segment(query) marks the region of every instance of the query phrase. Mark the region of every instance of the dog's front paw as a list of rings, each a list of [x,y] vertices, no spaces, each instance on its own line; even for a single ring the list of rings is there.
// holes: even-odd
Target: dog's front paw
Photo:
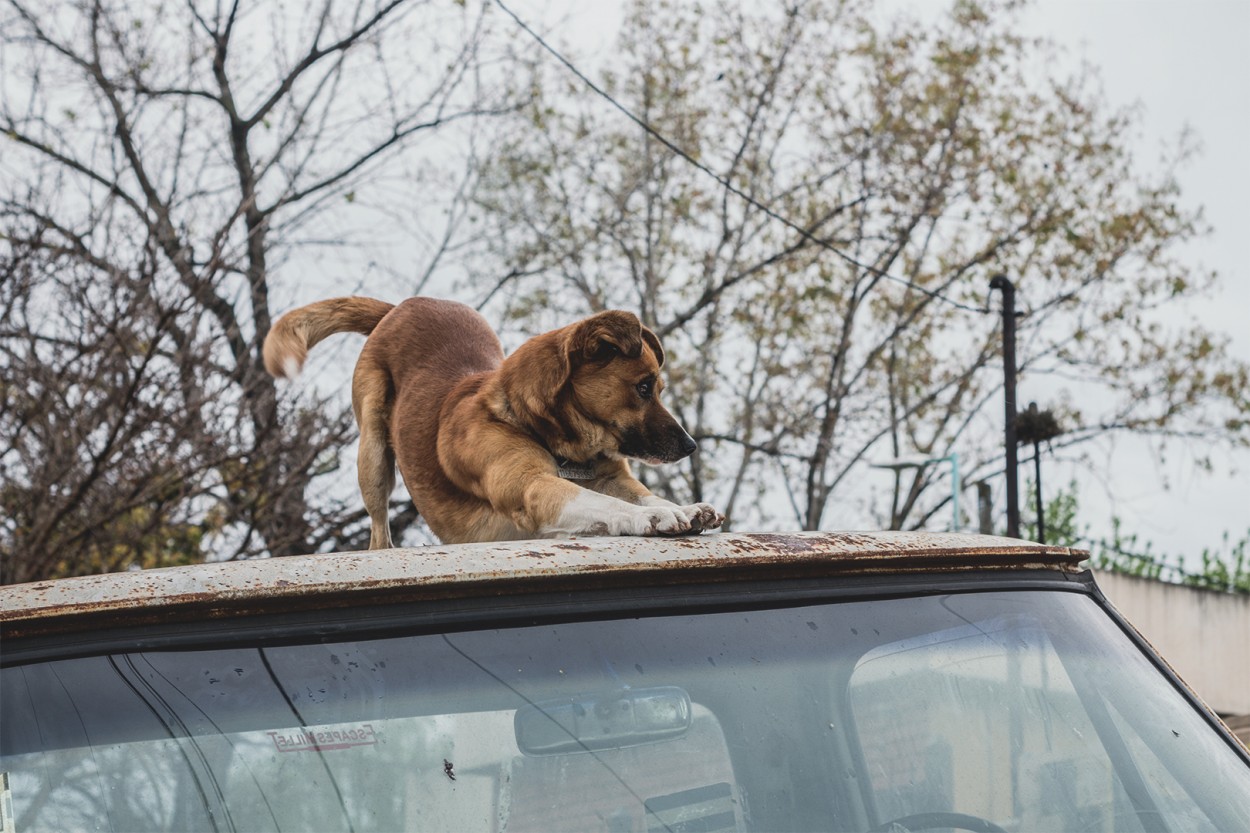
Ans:
[[[674,506],[652,506],[646,508],[644,512],[648,526],[641,534],[650,536],[659,535],[680,535],[691,531],[691,524],[681,508]]]
[[[650,536],[665,535],[679,535],[690,531],[690,523],[678,506],[662,506],[636,507],[633,511],[618,513],[607,519],[593,523],[586,531],[587,534],[598,535]]]
[[[691,530],[696,531],[715,529],[721,527],[725,520],[724,515],[719,512],[712,506],[706,503],[699,503],[680,507],[680,510],[684,515]]]
[[[671,535],[691,533],[696,534],[704,530],[719,528],[724,522],[724,516],[709,504],[703,502],[684,506],[680,506],[653,495],[648,495],[641,499],[640,504],[653,511],[659,509],[668,510],[676,514],[681,522],[668,529],[660,529],[650,534],[667,534]]]

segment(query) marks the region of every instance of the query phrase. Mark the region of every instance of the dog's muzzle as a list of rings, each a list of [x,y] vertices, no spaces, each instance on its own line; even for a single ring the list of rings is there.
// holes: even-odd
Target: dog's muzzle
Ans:
[[[620,447],[620,454],[652,464],[674,462],[683,459],[693,453],[697,447],[696,441],[675,421],[662,432],[649,433],[642,431],[632,431],[627,433]]]

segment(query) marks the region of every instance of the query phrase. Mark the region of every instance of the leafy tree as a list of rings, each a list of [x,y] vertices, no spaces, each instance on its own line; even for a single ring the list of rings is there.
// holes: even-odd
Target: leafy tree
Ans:
[[[1000,271],[1015,280],[1025,312],[1019,323],[1021,384],[1048,377],[1101,392],[1061,414],[1069,432],[1055,446],[1078,444],[1113,431],[1244,447],[1250,439],[1250,373],[1226,354],[1225,339],[1196,327],[1166,328],[1157,313],[1209,288],[1213,277],[1177,259],[1177,248],[1203,231],[1200,216],[1180,208],[1175,172],[1193,150],[1184,136],[1159,174],[1145,172],[1127,151],[1138,114],[1105,102],[1092,69],[1071,77],[1048,75],[1053,46],[1017,34],[1019,4],[958,0],[939,24],[899,17],[881,23],[869,2],[820,0],[754,5],[638,0],[630,5],[618,51],[595,78],[610,102],[551,60],[532,84],[538,95],[504,135],[479,194],[492,254],[510,267],[505,281],[481,280],[475,287],[512,326],[531,332],[607,306],[631,308],[664,338],[671,358],[669,401],[702,443],[689,464],[647,473],[653,484],[683,500],[712,500],[740,526],[797,524],[809,530],[875,514],[892,528],[921,528],[942,511],[950,495],[940,465],[897,476],[887,510],[867,498],[886,477],[863,466],[874,459],[959,452],[967,483],[1001,473],[999,315],[985,309],[989,276]],[[617,103],[655,130],[649,133],[620,113]]]
[[[359,546],[365,515],[357,504],[319,497],[354,427],[343,400],[282,396],[262,365],[260,348],[279,304],[307,301],[288,265],[297,252],[350,243],[345,227],[403,213],[403,203],[388,192],[365,212],[356,196],[377,181],[381,164],[419,169],[419,159],[404,155],[423,137],[512,106],[484,86],[485,8],[413,0],[319,0],[315,4],[8,0],[0,6],[3,76],[0,82],[0,294],[4,403],[0,411],[0,579],[7,582],[184,559],[280,555]]]
[[[1090,564],[1094,569],[1121,573],[1156,580],[1228,592],[1250,593],[1250,559],[1247,554],[1250,543],[1250,531],[1235,541],[1225,531],[1220,548],[1204,547],[1196,559],[1155,553],[1153,544],[1125,531],[1119,518],[1112,516],[1110,538],[1098,539],[1090,536],[1088,526],[1078,526],[1079,490],[1076,482],[1072,481],[1045,503],[1046,543],[1090,550]],[[1036,518],[1026,518],[1022,523],[1022,534],[1026,539],[1037,540]]]
[[[1093,76],[1040,78],[1049,47],[1015,34],[1017,4],[957,1],[942,24],[876,19],[867,0],[738,5],[636,0],[602,86],[703,167],[699,169],[553,64],[531,75],[529,61],[490,45],[491,5],[388,0],[321,0],[315,5],[2,0],[0,99],[0,310],[0,580],[11,581],[177,559],[285,554],[361,545],[364,515],[354,497],[324,497],[353,429],[342,400],[281,393],[261,367],[259,349],[277,307],[307,299],[290,267],[299,250],[350,243],[352,222],[383,238],[420,216],[440,175],[452,187],[446,228],[424,228],[426,263],[382,259],[378,268],[419,289],[445,254],[482,240],[482,266],[465,288],[516,336],[604,307],[632,307],[664,338],[670,354],[670,400],[703,445],[693,461],[647,474],[676,498],[713,500],[743,524],[783,525],[776,507],[791,506],[795,524],[812,529],[876,512],[884,526],[922,527],[946,506],[941,466],[898,477],[885,509],[863,464],[878,457],[959,455],[968,483],[999,472],[997,314],[982,314],[989,274],[1009,273],[1025,303],[1019,356],[1023,382],[1050,376],[1098,386],[1104,408],[1064,413],[1067,445],[1115,431],[1243,445],[1250,441],[1250,372],[1226,356],[1223,339],[1196,327],[1165,329],[1157,311],[1208,288],[1211,278],[1173,256],[1203,226],[1178,206],[1175,170],[1193,149],[1183,140],[1160,175],[1144,175],[1126,150],[1137,116],[1102,101]],[[458,121],[469,164],[461,177],[422,169],[421,189],[382,187],[421,166],[409,152]],[[515,112],[517,117],[490,134],[476,119]],[[477,231],[457,231],[471,201],[479,213]],[[490,168],[474,169],[475,153],[494,140]],[[516,80],[511,90],[490,83],[494,66]],[[400,529],[415,517],[404,501]]]
[[[174,355],[176,311],[159,304],[143,287],[146,277],[124,273],[102,282],[98,272],[47,258],[40,239],[15,244],[11,258],[0,257],[0,307],[4,312],[4,331],[0,343],[5,369],[0,419],[5,441],[0,496],[4,549],[0,570],[7,581],[202,560],[201,541],[221,516],[197,518],[198,506],[212,483],[209,474],[218,445],[201,437],[202,419],[217,419],[214,403],[202,402],[193,410],[171,393],[184,383]]]

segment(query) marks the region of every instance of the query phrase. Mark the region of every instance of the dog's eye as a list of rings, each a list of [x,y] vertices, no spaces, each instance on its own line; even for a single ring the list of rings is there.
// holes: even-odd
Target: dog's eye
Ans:
[[[653,386],[651,382],[647,381],[644,381],[639,383],[636,387],[638,394],[644,399],[650,399],[653,393]]]

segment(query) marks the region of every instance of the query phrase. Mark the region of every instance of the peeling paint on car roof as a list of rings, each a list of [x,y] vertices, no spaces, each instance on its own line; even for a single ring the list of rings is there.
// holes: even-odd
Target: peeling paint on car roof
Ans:
[[[99,621],[136,623],[184,618],[208,618],[410,600],[497,596],[524,592],[849,575],[992,569],[1044,569],[1074,572],[1087,552],[1006,538],[970,534],[906,532],[814,532],[810,533],[707,534],[672,538],[597,538],[524,541],[395,549],[217,563],[90,576],[0,587],[0,622],[9,636],[52,630],[77,630]]]

